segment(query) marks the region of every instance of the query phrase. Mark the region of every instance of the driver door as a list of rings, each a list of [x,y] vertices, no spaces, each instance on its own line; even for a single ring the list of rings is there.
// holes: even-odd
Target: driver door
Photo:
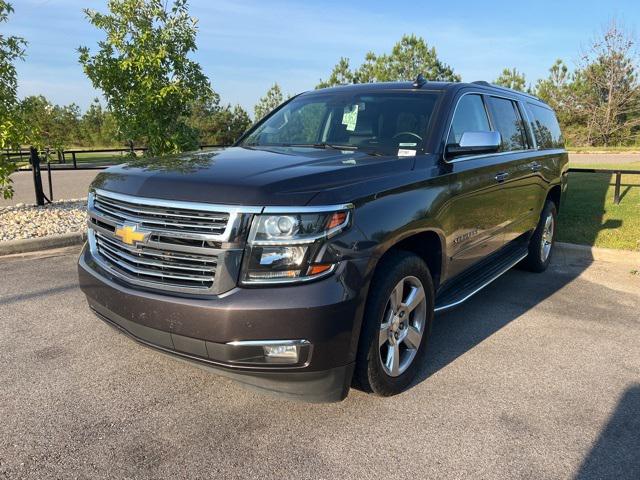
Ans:
[[[450,198],[446,219],[447,244],[449,255],[449,275],[453,277],[501,248],[504,243],[504,228],[509,220],[507,197],[503,176],[506,166],[503,162],[504,156],[497,154],[481,154],[461,156],[445,160],[450,168]],[[464,132],[477,132],[493,130],[487,111],[484,95],[473,93],[466,93],[459,98],[447,138],[447,145],[458,145]]]

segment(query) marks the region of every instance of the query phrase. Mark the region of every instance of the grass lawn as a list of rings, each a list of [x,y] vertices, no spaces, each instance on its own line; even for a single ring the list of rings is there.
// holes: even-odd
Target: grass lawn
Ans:
[[[622,175],[621,200],[619,206],[613,203],[615,176],[607,174],[570,173],[568,190],[559,217],[558,241],[582,244],[600,247],[633,250],[640,250],[640,175]],[[621,165],[584,165],[571,164],[572,167],[599,168],[613,169],[618,168],[640,170],[640,162]]]
[[[571,153],[640,153],[640,146],[618,147],[591,147],[588,146],[584,147],[566,147],[567,151]]]

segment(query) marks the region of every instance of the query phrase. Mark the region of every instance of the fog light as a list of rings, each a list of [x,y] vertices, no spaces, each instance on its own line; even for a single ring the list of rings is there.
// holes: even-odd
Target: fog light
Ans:
[[[264,354],[266,357],[287,360],[293,363],[298,363],[298,346],[294,345],[263,345]]]

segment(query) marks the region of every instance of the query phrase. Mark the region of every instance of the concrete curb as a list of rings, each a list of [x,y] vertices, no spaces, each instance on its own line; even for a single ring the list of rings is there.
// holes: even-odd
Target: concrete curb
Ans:
[[[71,233],[36,238],[12,240],[5,242],[0,242],[0,256],[53,249],[63,247],[82,244],[86,239],[86,231],[80,231]]]
[[[567,262],[578,261],[599,261],[625,264],[631,266],[640,266],[640,251],[619,250],[602,248],[561,242],[557,242],[554,254],[556,258],[561,257]]]

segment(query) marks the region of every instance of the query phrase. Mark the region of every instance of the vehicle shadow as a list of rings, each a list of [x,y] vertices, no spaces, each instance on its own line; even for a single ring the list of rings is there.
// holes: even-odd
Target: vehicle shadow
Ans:
[[[575,280],[592,262],[592,258],[584,257],[568,266],[566,258],[557,252],[548,271],[541,274],[530,273],[516,268],[501,277],[462,305],[454,309],[436,314],[426,357],[413,385],[419,384],[489,337]],[[597,175],[597,179],[591,178],[586,174],[570,174],[569,187],[560,212],[559,227],[561,236],[564,221],[573,224],[580,223],[580,234],[585,243],[593,245],[599,232],[604,229],[620,227],[620,223],[614,220],[603,221],[606,200],[610,182],[607,176]],[[581,217],[582,213],[579,203],[584,200],[585,195],[589,196],[590,208],[586,216]]]
[[[640,479],[640,384],[636,384],[626,390],[617,405],[606,426],[601,432],[583,463],[575,478],[577,480],[613,479],[621,480],[628,479]]]

